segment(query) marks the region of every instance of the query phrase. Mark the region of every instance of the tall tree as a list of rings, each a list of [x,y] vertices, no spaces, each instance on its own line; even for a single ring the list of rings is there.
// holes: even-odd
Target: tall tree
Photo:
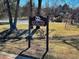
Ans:
[[[9,0],[5,0],[7,8],[9,18],[10,28],[11,30],[12,28],[12,16],[10,7]]]
[[[17,20],[19,7],[20,0],[17,0],[16,8],[15,13],[14,24],[13,22],[14,26],[13,24],[15,30],[16,28],[17,30],[16,24],[17,26]]]
[[[42,0],[38,0],[38,9],[37,14],[40,15],[41,9]]]
[[[64,13],[65,13],[69,12],[70,8],[69,5],[65,4],[64,4],[62,8]]]
[[[2,0],[0,0],[0,18],[4,17],[4,1]]]
[[[23,15],[25,16],[29,16],[30,10],[29,11],[30,3],[31,2],[27,2],[25,6],[22,7],[23,11]]]
[[[20,2],[20,0],[4,0],[6,2],[7,10],[8,11],[8,16],[9,16],[10,29],[12,30],[16,29],[17,17],[18,16],[19,2]],[[13,19],[13,17],[15,18]],[[13,20],[15,21],[13,22]],[[16,7],[15,7],[16,6]],[[15,16],[15,17],[14,16]]]
[[[27,2],[25,6],[22,7],[23,12],[22,13],[23,16],[29,16],[30,12],[29,7],[30,9],[30,2]],[[34,12],[35,8],[34,2],[32,2],[32,8],[33,9],[32,12],[33,10],[32,14]]]

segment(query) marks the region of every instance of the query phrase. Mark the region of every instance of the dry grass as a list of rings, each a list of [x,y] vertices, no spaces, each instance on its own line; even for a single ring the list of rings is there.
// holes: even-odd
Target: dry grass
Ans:
[[[49,49],[50,47],[48,54],[45,58],[46,59],[79,59],[79,51],[75,48],[74,47],[67,44],[63,42],[55,40],[50,40]],[[63,23],[51,23],[49,24],[50,32],[50,37],[51,35],[64,36],[75,35],[79,35],[79,34],[78,31],[79,33],[79,28],[78,28],[75,26],[69,25],[67,30],[66,28],[65,30],[65,24]],[[0,51],[5,51],[11,53],[19,54],[21,51],[27,47],[27,43],[23,38],[22,40],[16,41],[15,42],[9,41],[5,43],[2,45],[0,45]],[[25,55],[26,53],[30,55],[30,54],[35,56],[39,56],[40,57],[39,55],[43,54],[45,47],[44,49],[45,45],[45,40],[44,39],[40,40],[34,40],[32,41],[32,45],[33,47],[31,49],[24,53]],[[20,29],[27,29],[27,25],[25,24],[21,24],[21,26],[19,25],[17,26],[19,30]],[[8,25],[0,25],[0,31],[2,31],[6,29],[7,29]]]
[[[79,28],[75,27],[77,26],[67,25],[67,28],[65,28],[65,23],[50,23],[50,27],[49,25],[50,29],[50,35],[65,36],[70,36],[75,35],[79,35],[79,34],[78,31],[79,33]]]
[[[79,35],[79,28],[77,26],[67,25],[67,28],[65,28],[65,23],[50,23],[49,26],[50,31],[48,32],[50,32],[50,36],[66,36]],[[18,24],[17,27],[19,29],[28,29],[28,25],[26,24]],[[9,26],[9,25],[0,25],[0,32],[10,27]],[[43,26],[42,28],[44,28]]]
[[[78,54],[79,50],[78,52],[76,49],[71,46],[68,45],[62,42],[54,42],[54,41],[50,43],[50,52],[48,53],[50,59],[53,59],[54,56],[54,59],[79,59],[79,55],[78,57],[79,53]],[[50,58],[51,55],[53,57]]]
[[[65,44],[66,43],[60,42],[60,41],[55,41],[56,40],[52,41],[52,40],[50,40],[49,48],[50,48],[49,51],[46,57],[45,57],[45,59],[79,59],[79,51],[73,47],[69,45]],[[4,48],[2,49],[2,51],[5,51],[9,53],[19,54],[23,49],[27,48],[27,44],[26,44],[27,42],[25,42],[25,40],[17,41],[16,42],[8,42],[6,44],[4,44]],[[44,50],[45,48],[44,48],[45,47],[45,41],[44,40],[34,40],[32,41],[32,46],[31,49],[28,50],[28,51],[24,52],[23,54],[33,55],[32,56],[38,56],[38,57],[41,57],[41,56],[44,53]],[[41,43],[41,44],[40,44]],[[2,46],[3,47],[3,46]],[[1,50],[1,49],[0,49]]]

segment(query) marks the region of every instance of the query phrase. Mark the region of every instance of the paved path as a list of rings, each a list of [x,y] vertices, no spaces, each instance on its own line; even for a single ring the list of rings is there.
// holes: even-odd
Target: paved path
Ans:
[[[17,20],[17,23],[22,24],[28,24],[28,20]],[[10,21],[7,19],[2,19],[4,20],[0,20],[0,23],[8,23]]]
[[[9,54],[4,52],[0,52],[0,59],[34,59],[32,58],[24,57],[15,55],[13,54]]]

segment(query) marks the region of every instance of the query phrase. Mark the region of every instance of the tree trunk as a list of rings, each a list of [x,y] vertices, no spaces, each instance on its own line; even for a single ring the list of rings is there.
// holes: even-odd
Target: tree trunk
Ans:
[[[17,29],[16,24],[17,26],[17,20],[19,7],[20,0],[17,0],[17,3],[15,12],[15,16],[13,25],[13,29],[16,30]]]
[[[10,29],[12,29],[12,16],[10,7],[9,2],[8,0],[4,1],[6,2],[7,6],[8,13],[10,26]]]
[[[37,15],[40,15],[41,9],[42,0],[38,0],[38,10]]]

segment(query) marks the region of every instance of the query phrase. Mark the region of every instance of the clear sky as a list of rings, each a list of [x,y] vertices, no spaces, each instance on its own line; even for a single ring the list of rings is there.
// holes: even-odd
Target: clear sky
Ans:
[[[52,6],[57,6],[61,4],[62,5],[66,3],[69,5],[71,6],[69,7],[78,7],[79,5],[79,0],[49,0],[49,4],[50,8]],[[28,0],[20,0],[20,6],[24,6],[26,4]],[[42,0],[42,6],[45,7],[46,5],[46,0]],[[35,4],[36,7],[38,3],[38,0],[33,0],[33,1]]]

